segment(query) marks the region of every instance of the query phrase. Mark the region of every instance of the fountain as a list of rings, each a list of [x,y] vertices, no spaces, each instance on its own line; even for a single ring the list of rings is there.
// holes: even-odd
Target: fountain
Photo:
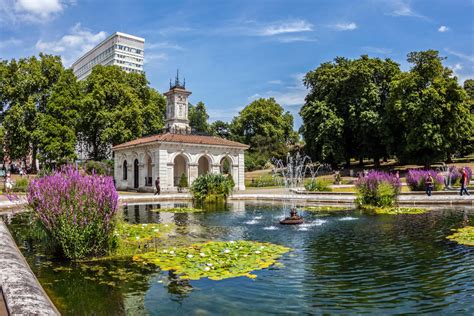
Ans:
[[[291,155],[288,153],[286,157],[286,164],[280,159],[273,158],[272,160],[276,168],[273,176],[276,177],[280,174],[284,185],[289,191],[291,196],[288,199],[290,207],[290,216],[280,220],[280,224],[285,225],[293,225],[302,224],[304,221],[303,217],[298,214],[296,203],[296,197],[294,195],[304,184],[305,176],[309,175],[312,182],[322,168],[330,170],[330,166],[326,164],[320,164],[315,168],[314,164],[309,156],[305,155],[303,156],[298,151],[295,155]]]

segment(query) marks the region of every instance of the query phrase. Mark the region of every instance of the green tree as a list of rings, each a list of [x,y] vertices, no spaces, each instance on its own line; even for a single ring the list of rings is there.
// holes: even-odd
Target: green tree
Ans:
[[[367,157],[372,157],[377,165],[380,157],[387,155],[384,135],[386,118],[384,113],[385,105],[389,97],[390,83],[393,77],[400,72],[398,64],[388,59],[382,60],[364,55],[355,60],[338,57],[332,62],[325,63],[313,71],[308,72],[304,79],[304,83],[310,90],[305,103],[300,112],[303,120],[303,124],[300,130],[306,143],[306,150],[314,159],[333,163],[348,162],[355,157],[360,159]]]
[[[387,107],[387,115],[397,119],[390,124],[392,146],[396,149],[397,156],[403,161],[421,163],[429,167],[433,162],[449,158],[450,154],[460,151],[467,140],[471,138],[474,131],[474,123],[469,112],[470,107],[465,90],[459,85],[451,70],[442,66],[443,59],[435,49],[426,51],[409,53],[407,59],[413,66],[409,72],[398,75],[392,82],[392,92]]]
[[[204,103],[200,101],[195,105],[189,105],[189,114],[188,112],[189,119],[189,123],[191,127],[195,132],[202,133],[208,133],[209,131],[209,126],[208,122],[209,116],[207,113],[206,108]]]
[[[219,120],[217,120],[210,125],[209,130],[212,135],[227,139],[228,139],[232,138],[231,129],[231,127],[229,123]]]
[[[141,74],[127,73],[116,66],[99,66],[95,67],[84,83],[83,96],[81,107],[80,139],[90,144],[92,151],[89,156],[94,160],[102,160],[108,158],[110,147],[145,135],[158,132],[163,126],[163,116],[165,105],[163,97],[154,90],[149,88],[145,76]]]
[[[288,145],[295,143],[298,139],[297,133],[293,129],[293,117],[289,112],[285,112],[283,108],[276,102],[274,98],[267,99],[261,98],[247,105],[232,122],[231,129],[232,134],[235,139],[251,146],[248,151],[257,153],[267,159],[271,158],[272,156],[279,157],[285,156],[288,151]]]
[[[79,110],[80,98],[80,88],[75,76],[71,70],[67,70],[62,73],[54,87],[43,112],[38,114],[38,127],[35,133],[35,138],[38,142],[39,155],[38,157],[41,162],[49,164],[55,163],[60,164],[73,161],[77,158],[75,152],[77,141],[77,127],[80,116]]]

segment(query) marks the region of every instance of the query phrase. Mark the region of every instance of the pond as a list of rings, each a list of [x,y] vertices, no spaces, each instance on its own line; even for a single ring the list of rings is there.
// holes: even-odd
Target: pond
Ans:
[[[194,281],[178,279],[173,273],[155,267],[139,265],[128,260],[103,261],[66,264],[48,255],[47,245],[35,243],[28,229],[28,214],[18,215],[11,219],[9,226],[16,241],[42,285],[63,314],[85,314],[106,315],[129,314],[173,315],[258,314],[296,314],[347,313],[397,314],[420,313],[453,314],[474,314],[474,249],[454,243],[445,238],[453,229],[474,223],[474,209],[440,209],[417,215],[367,215],[354,210],[338,212],[302,212],[307,222],[300,226],[280,226],[277,221],[285,214],[281,205],[236,202],[205,212],[188,214],[150,211],[164,205],[150,205],[144,204],[128,205],[123,208],[123,218],[130,223],[168,223],[177,227],[168,242],[175,245],[212,240],[248,240],[276,243],[293,249],[277,260],[284,264],[253,272],[258,278],[237,277],[216,281],[204,279]],[[176,202],[174,207],[184,207]]]

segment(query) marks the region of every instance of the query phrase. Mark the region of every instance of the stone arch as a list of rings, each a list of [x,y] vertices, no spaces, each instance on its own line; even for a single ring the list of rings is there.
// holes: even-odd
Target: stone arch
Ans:
[[[172,161],[173,163],[173,185],[177,187],[179,183],[179,181],[183,173],[184,173],[187,179],[189,185],[189,163],[190,161],[189,156],[183,153],[177,153],[179,154],[175,155]]]
[[[133,186],[136,189],[140,188],[139,187],[139,162],[138,158],[135,158],[133,161],[133,181],[134,179]]]
[[[197,160],[198,172],[198,176],[199,176],[203,174],[210,173],[211,171],[212,162],[212,158],[207,155],[201,155]]]
[[[127,181],[128,179],[128,163],[126,159],[124,159],[122,165],[122,170],[123,174],[122,175],[122,179],[123,181]]]
[[[233,164],[233,160],[230,156],[226,155],[220,157],[219,163],[220,167],[220,173],[223,174],[228,174],[232,175]]]

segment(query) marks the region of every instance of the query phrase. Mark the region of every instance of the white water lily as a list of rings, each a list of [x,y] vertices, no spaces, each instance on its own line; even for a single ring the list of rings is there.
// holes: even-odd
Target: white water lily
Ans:
[[[141,238],[138,236],[136,236],[136,239],[139,240]]]
[[[235,243],[235,241],[231,240],[230,242],[231,244]]]
[[[243,257],[247,257],[249,255],[245,254],[244,253]]]
[[[154,229],[154,232],[159,232],[159,229]]]
[[[256,254],[260,254],[261,252],[257,250],[258,251],[255,251]]]
[[[173,254],[174,254],[174,251],[171,251],[168,253]]]
[[[212,267],[214,265],[211,263],[207,263],[207,266]]]
[[[201,257],[205,257],[206,255],[205,254],[201,252],[200,255]]]
[[[264,249],[266,247],[264,246],[260,246],[260,249]]]
[[[187,257],[189,258],[193,258],[193,255],[192,254],[188,254]]]
[[[168,253],[168,250],[165,249],[164,251],[163,249],[163,253]]]
[[[211,269],[209,267],[205,267],[204,269],[205,271],[209,271]]]
[[[229,249],[225,249],[224,252],[225,253],[230,253],[230,250]]]

